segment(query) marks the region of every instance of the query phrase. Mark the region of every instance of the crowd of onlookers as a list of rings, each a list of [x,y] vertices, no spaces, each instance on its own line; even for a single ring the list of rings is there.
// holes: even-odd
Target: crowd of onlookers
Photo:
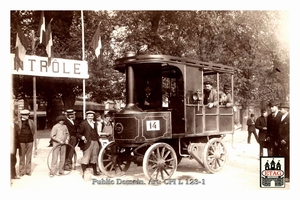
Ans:
[[[92,167],[94,176],[100,175],[100,171],[98,165],[98,158],[100,151],[104,144],[100,140],[104,138],[108,141],[113,140],[113,125],[112,116],[109,112],[103,115],[98,114],[93,111],[86,111],[86,118],[81,123],[77,124],[75,120],[75,111],[71,109],[68,109],[61,115],[56,118],[56,123],[51,130],[49,146],[52,146],[51,155],[52,153],[50,164],[48,165],[49,169],[49,176],[52,177],[56,175],[63,175],[67,171],[71,171],[74,163],[73,159],[75,152],[75,147],[79,146],[83,153],[81,160],[82,173],[84,177],[84,173],[88,167]],[[29,110],[24,109],[20,111],[20,118],[14,122],[14,131],[11,155],[11,179],[19,179],[25,175],[31,176],[32,171],[31,164],[32,155],[36,140],[36,128],[33,120],[29,118],[30,114]],[[19,161],[18,174],[16,170],[17,158],[17,150],[19,157]]]
[[[269,114],[266,108],[261,109],[261,116],[256,119],[255,118],[254,114],[251,114],[249,119],[247,120],[248,132],[248,136],[247,141],[250,145],[251,135],[253,134],[256,140],[259,144],[259,148],[260,156],[281,156],[285,158],[285,179],[288,183],[290,179],[290,125],[289,104],[285,102],[279,104],[278,102],[272,101],[269,105],[271,113]],[[257,135],[256,131],[257,128],[259,131]]]

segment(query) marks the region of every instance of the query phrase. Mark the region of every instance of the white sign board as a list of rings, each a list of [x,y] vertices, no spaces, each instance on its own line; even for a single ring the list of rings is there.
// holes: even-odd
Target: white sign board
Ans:
[[[16,69],[16,67],[14,64],[14,54],[11,54],[11,70],[12,74],[23,75],[39,76],[56,77],[61,77],[78,78],[85,79],[89,78],[88,71],[88,66],[87,61],[83,61],[66,59],[56,58],[52,58],[50,65],[48,65],[48,59],[47,57],[43,57],[26,55],[25,56],[23,64],[23,68]]]
[[[146,130],[149,131],[156,131],[160,130],[160,121],[158,120],[150,120],[146,121]]]

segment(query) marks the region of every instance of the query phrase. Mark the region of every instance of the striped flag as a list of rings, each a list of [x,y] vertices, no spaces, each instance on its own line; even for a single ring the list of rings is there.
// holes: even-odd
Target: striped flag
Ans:
[[[100,28],[99,24],[96,31],[96,32],[93,37],[91,44],[91,45],[95,52],[95,54],[97,58],[99,57],[102,46],[101,41]]]
[[[26,38],[24,34],[18,24],[17,29],[16,46],[15,53],[14,64],[14,68],[18,71],[20,69],[24,70],[23,69],[23,64],[24,58],[26,54],[26,48],[28,45],[27,39]]]
[[[45,42],[45,30],[46,32],[45,27],[45,22],[44,11],[42,11],[41,14],[41,16],[39,24],[39,31],[38,31],[40,39],[40,44],[44,42]]]
[[[50,65],[52,57],[53,57],[53,44],[52,35],[51,24],[52,18],[51,20],[47,26],[46,32],[45,35],[45,40],[43,40],[43,45],[46,47],[46,51],[48,56],[48,65]]]

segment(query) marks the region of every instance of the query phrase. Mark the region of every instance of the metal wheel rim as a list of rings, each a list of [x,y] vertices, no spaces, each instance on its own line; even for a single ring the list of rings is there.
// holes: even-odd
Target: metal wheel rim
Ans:
[[[216,173],[223,169],[224,166],[227,160],[227,151],[226,147],[222,141],[223,140],[216,138],[212,138],[214,139],[209,140],[204,149],[204,165],[207,170],[211,173]]]
[[[118,158],[120,152],[118,152],[117,147],[115,142],[111,142],[106,145],[106,146],[102,148],[99,154],[99,167],[102,173],[103,173],[109,177],[116,177],[124,175],[129,168],[131,161],[120,161]]]
[[[177,158],[176,153],[172,147],[168,144],[164,143],[155,143],[148,148],[143,159],[143,171],[147,179],[152,180],[163,180],[168,179],[173,175],[177,168]]]

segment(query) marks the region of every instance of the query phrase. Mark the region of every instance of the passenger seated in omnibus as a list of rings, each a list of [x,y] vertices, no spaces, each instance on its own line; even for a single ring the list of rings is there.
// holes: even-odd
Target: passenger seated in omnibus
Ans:
[[[229,85],[225,84],[223,87],[223,92],[221,91],[219,95],[220,95],[219,98],[220,105],[223,105],[227,107],[232,107],[233,105],[233,101],[231,93],[231,87]]]
[[[217,92],[212,86],[212,82],[208,81],[205,81],[204,84],[204,92],[203,103],[204,105],[208,105],[208,108],[211,108],[218,105],[219,104],[218,100],[218,96]]]

